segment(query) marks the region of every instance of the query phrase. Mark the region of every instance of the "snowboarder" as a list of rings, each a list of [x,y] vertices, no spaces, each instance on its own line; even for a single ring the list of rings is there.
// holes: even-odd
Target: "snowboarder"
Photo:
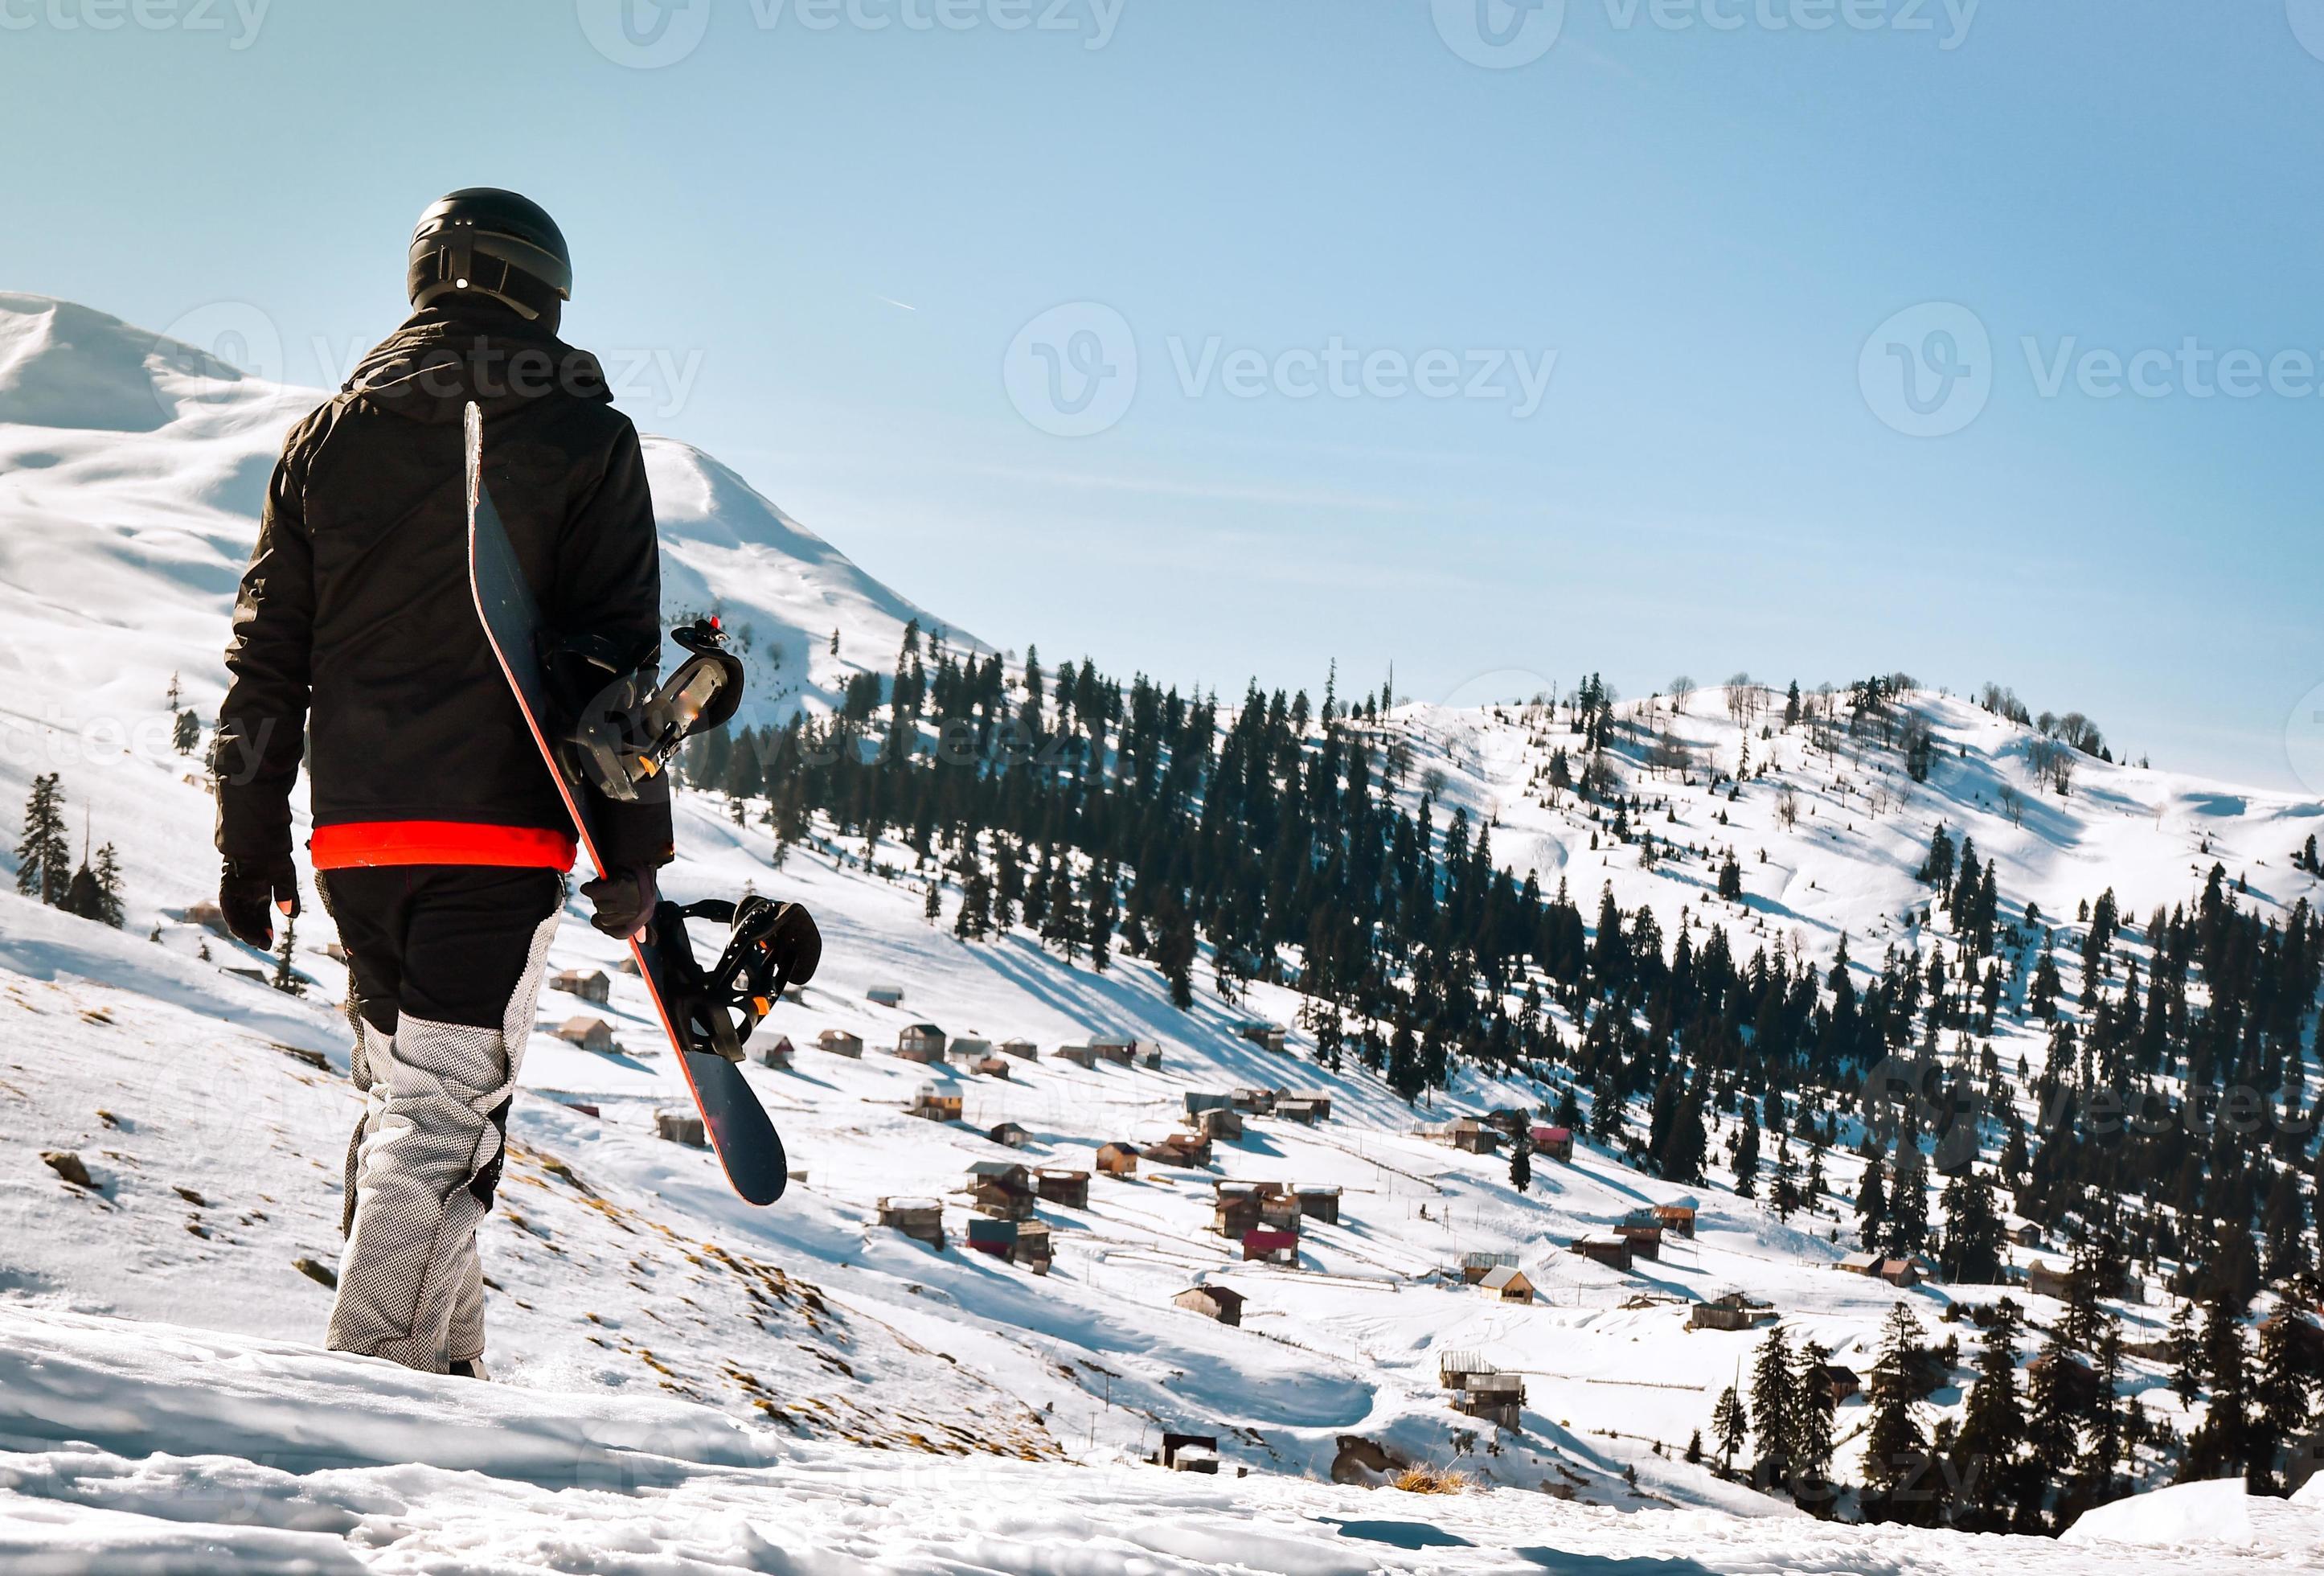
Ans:
[[[658,542],[640,443],[594,358],[558,338],[572,273],[562,233],[542,209],[513,192],[471,188],[448,194],[423,213],[409,251],[410,319],[364,359],[345,388],[291,430],[272,476],[255,551],[242,583],[226,660],[232,676],[216,736],[221,912],[244,943],[271,945],[273,912],[299,913],[289,796],[304,756],[309,772],[316,884],[349,955],[354,1080],[367,1102],[346,1156],[346,1235],[327,1345],[427,1370],[484,1377],[483,1278],[474,1239],[501,1173],[507,1113],[576,850],[576,832],[480,627],[468,581],[462,413],[472,399],[484,407],[486,463],[510,536],[551,619],[650,673],[660,651]],[[634,802],[591,801],[610,874],[584,885],[598,930],[625,938],[648,922],[673,837],[667,788],[655,778]]]

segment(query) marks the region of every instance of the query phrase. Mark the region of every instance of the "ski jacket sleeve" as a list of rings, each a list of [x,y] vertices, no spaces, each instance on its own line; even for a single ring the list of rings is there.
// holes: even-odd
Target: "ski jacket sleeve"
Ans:
[[[302,757],[309,703],[315,598],[313,554],[305,515],[304,489],[310,420],[293,429],[272,477],[254,554],[242,579],[225,659],[231,679],[221,709],[212,760],[217,807],[217,847],[227,859],[246,862],[288,858],[292,848],[290,796]]]
[[[606,450],[604,468],[570,515],[558,560],[555,604],[561,626],[601,635],[629,653],[638,666],[658,661],[661,644],[659,542],[641,449],[633,426],[622,418],[618,431]],[[586,786],[604,857],[612,870],[656,868],[673,858],[672,819],[667,781],[655,777],[641,784],[636,802],[611,802]]]

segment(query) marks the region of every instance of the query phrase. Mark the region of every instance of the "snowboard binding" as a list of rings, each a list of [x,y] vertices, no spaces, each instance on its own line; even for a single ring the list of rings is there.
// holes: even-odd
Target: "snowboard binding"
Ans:
[[[745,1043],[787,987],[812,980],[820,961],[821,943],[817,926],[803,906],[752,895],[736,903],[713,899],[683,905],[666,900],[657,909],[652,932],[669,973],[664,1003],[671,1023],[689,1048],[741,1062]],[[730,926],[729,939],[716,961],[706,969],[697,961],[685,927],[687,919],[702,919]]]
[[[672,632],[672,638],[691,654],[657,689],[653,684],[657,661],[632,662],[610,640],[595,635],[541,635],[542,666],[569,725],[554,742],[559,767],[570,783],[592,786],[608,800],[633,803],[647,783],[661,776],[670,760],[686,739],[731,720],[741,702],[746,675],[716,617],[705,617]]]

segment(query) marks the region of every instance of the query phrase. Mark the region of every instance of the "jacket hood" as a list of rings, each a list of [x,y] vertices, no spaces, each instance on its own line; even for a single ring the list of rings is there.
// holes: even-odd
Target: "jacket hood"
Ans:
[[[487,413],[558,394],[600,403],[613,399],[601,366],[594,356],[512,314],[430,308],[417,312],[365,357],[342,391],[386,412],[428,425],[458,422],[467,402],[478,402]]]

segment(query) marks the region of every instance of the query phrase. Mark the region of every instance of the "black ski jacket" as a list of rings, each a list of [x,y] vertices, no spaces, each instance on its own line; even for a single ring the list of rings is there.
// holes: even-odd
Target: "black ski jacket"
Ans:
[[[607,636],[643,665],[658,657],[660,639],[658,540],[639,440],[629,420],[614,410],[596,360],[493,303],[419,311],[366,357],[347,386],[291,430],[273,474],[255,551],[243,579],[226,660],[232,677],[217,736],[217,848],[231,861],[266,861],[290,854],[290,793],[303,756],[309,769],[317,867],[403,863],[559,864],[541,849],[559,844],[569,865],[571,823],[483,633],[467,574],[463,410],[472,398],[484,408],[484,475],[548,619],[558,631]],[[593,804],[610,866],[646,868],[670,858],[671,817],[664,787],[650,802]]]

